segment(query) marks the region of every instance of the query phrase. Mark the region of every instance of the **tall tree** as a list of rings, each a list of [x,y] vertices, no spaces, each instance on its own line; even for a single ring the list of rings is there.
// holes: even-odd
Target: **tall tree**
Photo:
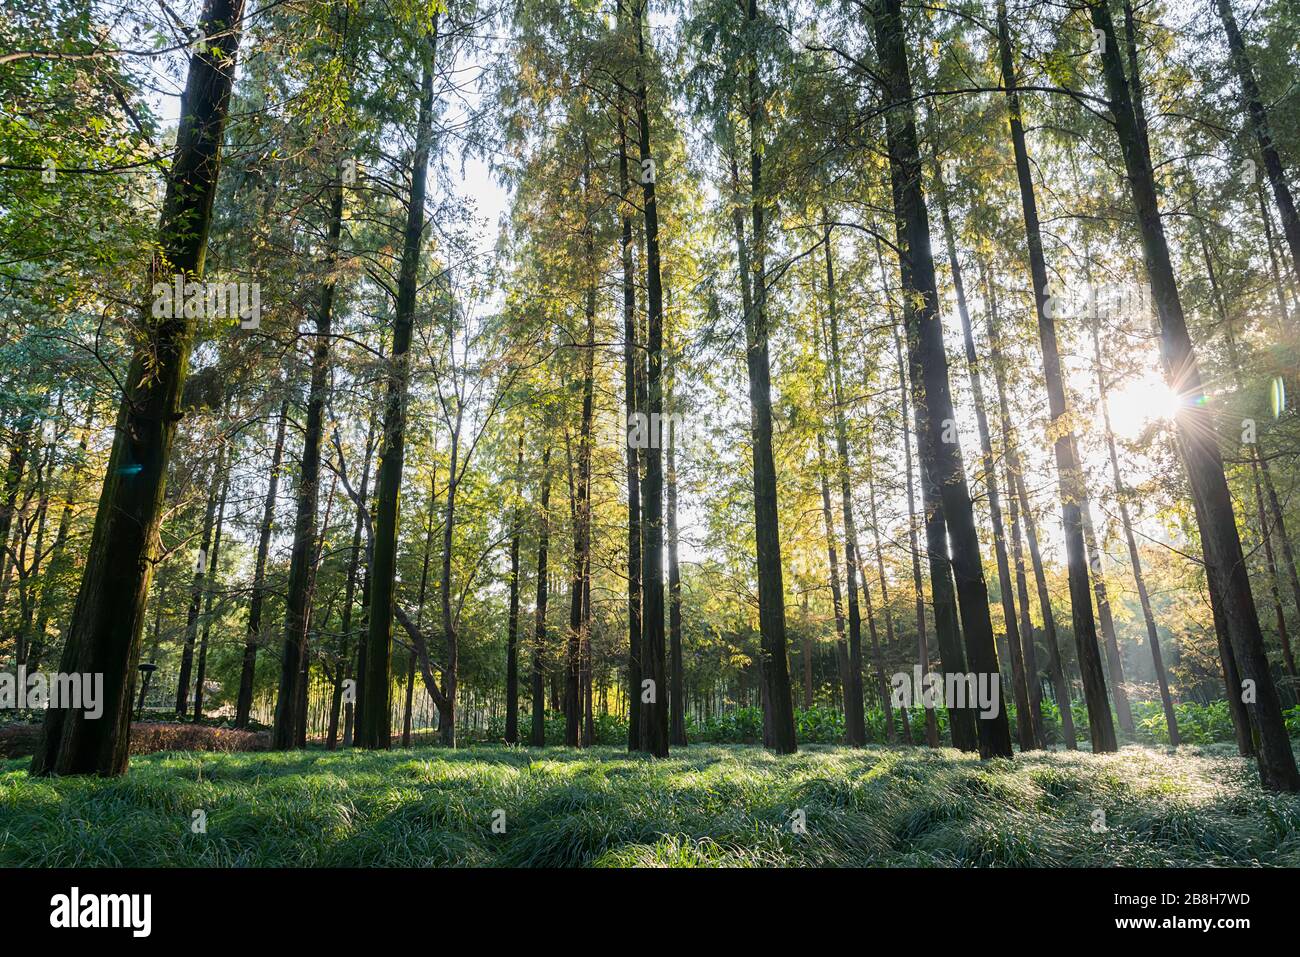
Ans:
[[[938,300],[928,216],[923,190],[913,88],[907,60],[900,0],[877,0],[871,8],[879,67],[886,106],[886,133],[898,255],[914,404],[924,412],[927,441],[920,446],[923,471],[929,469],[942,501],[968,661],[978,683],[989,685],[998,678],[998,666],[976,525],[955,424]],[[1013,755],[1006,710],[998,708],[991,714],[980,713],[977,723],[981,758]]]
[[[425,196],[432,137],[434,70],[440,16],[436,12],[420,46],[421,78],[412,162],[411,178],[396,295],[392,344],[388,359],[388,372],[376,489],[374,540],[369,571],[371,587],[367,623],[364,693],[358,704],[356,744],[365,749],[389,749],[392,719],[390,710],[392,635],[400,490],[405,452],[407,397],[410,374],[410,347],[415,317],[421,254],[426,223]]]
[[[146,599],[152,574],[171,450],[181,412],[180,401],[196,326],[194,317],[152,318],[149,308],[141,308],[142,332],[129,370],[81,586],[65,642],[60,672],[104,674],[102,715],[91,721],[85,712],[53,707],[47,713],[42,743],[33,758],[32,774],[122,774],[127,769],[132,693]],[[202,278],[244,0],[205,0],[197,27],[158,231],[158,248],[149,265],[148,287],[183,274],[189,283]]]
[[[1259,732],[1258,763],[1262,785],[1271,790],[1300,791],[1300,778],[1268,663],[1221,457],[1183,309],[1161,216],[1153,168],[1144,130],[1139,127],[1108,4],[1100,0],[1089,0],[1088,7],[1095,30],[1100,31],[1102,70],[1129,183],[1132,202],[1142,240],[1145,262],[1161,332],[1161,349],[1169,387],[1183,399],[1175,419],[1179,445],[1190,482],[1213,603],[1217,604],[1242,680],[1250,684],[1228,689],[1229,696],[1251,696],[1249,711]]]

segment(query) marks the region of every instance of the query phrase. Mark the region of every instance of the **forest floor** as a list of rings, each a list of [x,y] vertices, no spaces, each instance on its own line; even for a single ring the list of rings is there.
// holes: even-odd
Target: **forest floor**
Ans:
[[[953,750],[810,746],[783,760],[752,746],[697,745],[661,761],[629,757],[619,748],[532,750],[494,746],[365,752],[217,753],[167,752],[132,758],[130,774],[118,779],[29,779],[26,759],[0,760],[0,866],[932,866],[1300,866],[1300,797],[1263,793],[1252,766],[1226,745],[1164,749],[1129,745],[1115,755],[1049,752],[984,763]]]

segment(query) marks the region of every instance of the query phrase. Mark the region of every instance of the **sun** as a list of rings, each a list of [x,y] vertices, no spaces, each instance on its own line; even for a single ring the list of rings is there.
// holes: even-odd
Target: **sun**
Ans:
[[[1154,372],[1149,372],[1139,378],[1133,379],[1120,388],[1110,393],[1108,402],[1112,426],[1117,435],[1128,440],[1136,439],[1152,421],[1172,421],[1180,405],[1179,396],[1168,386],[1160,375]]]

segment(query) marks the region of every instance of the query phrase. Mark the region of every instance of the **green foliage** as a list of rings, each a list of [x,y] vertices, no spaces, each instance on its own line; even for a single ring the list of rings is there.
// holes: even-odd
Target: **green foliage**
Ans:
[[[758,749],[699,744],[661,761],[629,756],[618,746],[583,751],[500,747],[242,754],[161,753],[133,759],[131,773],[124,778],[29,778],[23,761],[0,761],[0,866],[766,866],[1297,866],[1300,862],[1300,798],[1262,792],[1248,763],[1225,746],[1184,748],[1175,754],[1133,746],[1111,755],[1055,752],[986,763],[952,750],[810,747],[782,760]],[[1107,832],[1092,832],[1092,811],[1105,807]],[[206,810],[207,833],[191,832],[192,812]],[[505,811],[505,833],[491,830],[496,811]],[[806,834],[792,827],[796,809],[804,813]]]

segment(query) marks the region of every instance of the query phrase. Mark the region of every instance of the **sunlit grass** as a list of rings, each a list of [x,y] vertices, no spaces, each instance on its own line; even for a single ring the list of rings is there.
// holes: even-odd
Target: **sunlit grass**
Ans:
[[[1143,865],[1300,866],[1300,798],[1261,792],[1252,766],[1224,746],[1167,750],[1131,746],[1114,755],[1057,752],[984,763],[955,751],[809,746],[792,758],[777,758],[755,747],[704,745],[677,752],[665,762],[630,757],[617,748],[531,750],[486,746],[453,751],[425,748],[378,753],[309,751],[284,754],[163,753],[133,759],[130,775],[119,779],[30,779],[23,760],[0,761],[0,865],[9,866],[1063,866]],[[196,809],[206,813],[206,834],[192,830]]]

